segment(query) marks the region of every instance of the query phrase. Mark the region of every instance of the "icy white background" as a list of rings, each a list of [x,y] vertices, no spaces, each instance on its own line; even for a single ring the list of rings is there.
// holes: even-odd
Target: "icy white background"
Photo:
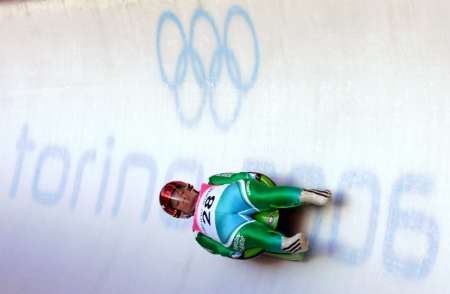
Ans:
[[[273,293],[446,293],[449,265],[449,196],[450,104],[450,3],[446,1],[330,1],[58,1],[1,1],[0,6],[0,293]],[[304,263],[281,262],[263,256],[249,261],[236,261],[211,255],[195,243],[188,223],[171,220],[160,211],[157,195],[161,184],[176,177],[198,184],[215,172],[257,170],[270,174],[278,183],[331,188],[336,194],[335,202],[323,210],[306,210],[303,227],[310,233],[314,249]]]

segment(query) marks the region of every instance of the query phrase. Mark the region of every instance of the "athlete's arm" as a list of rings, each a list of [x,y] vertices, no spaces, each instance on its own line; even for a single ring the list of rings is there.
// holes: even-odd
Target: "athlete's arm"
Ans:
[[[247,172],[241,172],[237,173],[222,173],[214,175],[209,178],[209,183],[213,185],[218,185],[229,184],[242,179],[250,179],[253,177]]]
[[[240,258],[242,254],[238,251],[235,251],[226,247],[220,243],[208,237],[201,233],[197,233],[196,240],[201,246],[210,252],[214,254],[218,254],[227,257],[236,258]]]
[[[267,180],[273,183],[271,179],[264,175],[260,173],[254,172],[241,172],[237,173],[223,173],[211,176],[209,179],[209,184],[216,185],[229,184],[242,179],[246,180],[250,180],[251,179],[261,181],[266,184],[267,184]],[[261,180],[264,178],[266,181]]]

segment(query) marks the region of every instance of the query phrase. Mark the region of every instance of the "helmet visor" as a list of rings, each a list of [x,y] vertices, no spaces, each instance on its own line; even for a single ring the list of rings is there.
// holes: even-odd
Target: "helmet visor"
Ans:
[[[180,217],[184,217],[184,218],[192,216],[195,208],[195,204],[197,196],[198,195],[191,185],[187,185],[184,187],[177,187],[173,192],[170,198],[171,206],[175,209],[181,212]]]

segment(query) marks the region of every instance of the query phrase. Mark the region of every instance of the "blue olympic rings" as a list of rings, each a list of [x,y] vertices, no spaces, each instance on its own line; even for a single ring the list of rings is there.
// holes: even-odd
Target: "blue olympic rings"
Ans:
[[[260,63],[259,47],[255,29],[249,15],[239,6],[232,6],[228,11],[224,25],[223,40],[221,39],[218,28],[213,19],[204,9],[197,9],[192,16],[190,26],[189,34],[187,37],[180,20],[172,11],[166,11],[160,16],[157,28],[156,42],[157,56],[162,80],[174,94],[177,112],[182,122],[189,126],[194,125],[201,117],[207,98],[210,100],[210,107],[213,118],[216,124],[223,129],[227,129],[238,117],[241,106],[241,101],[244,94],[253,87],[256,81]],[[243,82],[240,68],[236,57],[233,51],[229,46],[229,35],[230,25],[233,19],[238,16],[242,18],[250,30],[252,37],[254,53],[253,69],[248,80]],[[214,91],[219,82],[223,66],[224,60],[230,80],[239,93],[237,97],[237,102],[231,118],[227,120],[221,120],[213,102]],[[161,36],[163,27],[168,22],[174,23],[181,37],[182,47],[181,51],[177,58],[174,76],[170,77],[166,71],[162,60],[161,43]],[[195,81],[201,90],[202,94],[200,105],[191,118],[185,116],[181,108],[179,91],[185,80],[189,63],[190,63],[194,75]],[[204,20],[211,27],[217,48],[214,50],[209,68],[206,68],[197,49],[193,45],[194,38],[197,24],[199,20]]]

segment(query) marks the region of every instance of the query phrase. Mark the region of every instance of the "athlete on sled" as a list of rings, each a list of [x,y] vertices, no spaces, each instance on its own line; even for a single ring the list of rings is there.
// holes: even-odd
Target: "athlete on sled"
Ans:
[[[160,204],[167,213],[176,218],[187,218],[194,216],[192,228],[196,235],[196,241],[203,247],[212,253],[238,259],[247,259],[262,253],[291,260],[301,260],[304,252],[308,251],[308,240],[302,232],[289,238],[276,230],[279,216],[279,209],[296,207],[304,204],[325,205],[331,198],[331,191],[312,190],[288,186],[276,186],[272,180],[263,174],[252,172],[240,172],[238,173],[226,173],[215,175],[209,178],[208,184],[202,184],[199,192],[192,185],[181,181],[173,181],[166,184],[160,192]]]

